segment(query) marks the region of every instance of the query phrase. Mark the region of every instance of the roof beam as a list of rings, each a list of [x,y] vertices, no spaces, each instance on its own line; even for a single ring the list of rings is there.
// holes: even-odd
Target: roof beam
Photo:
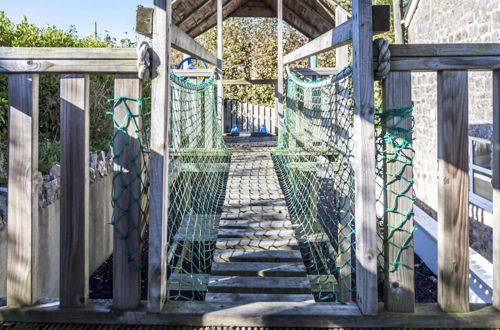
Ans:
[[[285,56],[284,61],[286,65],[302,59],[328,51],[348,44],[352,39],[352,20],[349,20],[308,43]],[[389,19],[390,10],[390,6],[373,6],[373,31],[374,35],[386,32],[390,30],[390,17]]]
[[[284,3],[284,8],[283,17],[286,22],[309,38],[315,38],[321,35],[321,32],[307,22],[303,20],[300,16],[295,13],[288,7]],[[275,0],[263,0],[263,2],[267,4],[273,11],[277,12],[277,5]]]
[[[193,38],[198,36],[207,31],[213,27],[217,24],[217,14],[215,9],[210,16],[198,24],[194,26],[186,32]],[[225,19],[242,6],[247,0],[232,0],[224,2],[226,3],[223,6],[223,19]]]
[[[259,0],[251,0],[231,14],[232,17],[275,17],[276,13],[270,8],[266,4]]]
[[[198,58],[210,64],[216,65],[217,61],[216,56],[211,53],[187,34],[174,24],[172,27],[172,47],[184,53]],[[137,7],[137,12],[136,32],[147,37],[151,37],[153,29],[153,16],[154,8]]]
[[[299,16],[307,21],[312,23],[316,25],[319,32],[324,32],[331,29],[335,26],[334,18],[326,18],[320,13],[316,10],[317,8],[315,1],[296,0],[289,0],[285,2],[286,6],[292,10]]]

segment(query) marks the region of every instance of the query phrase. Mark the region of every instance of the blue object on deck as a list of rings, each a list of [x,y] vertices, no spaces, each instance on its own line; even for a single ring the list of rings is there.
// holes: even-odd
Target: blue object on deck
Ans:
[[[260,133],[266,134],[268,133],[267,130],[266,125],[264,124],[261,126]]]
[[[231,130],[231,134],[239,134],[239,131],[237,125],[233,125]]]

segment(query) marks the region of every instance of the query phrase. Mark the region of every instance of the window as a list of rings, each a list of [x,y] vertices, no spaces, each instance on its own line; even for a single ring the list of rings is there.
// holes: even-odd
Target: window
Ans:
[[[485,139],[470,137],[469,140],[469,181],[470,179],[469,196],[470,202],[488,211],[492,212],[492,206],[493,190],[491,182],[492,176],[491,159],[492,161],[492,151],[491,142]]]

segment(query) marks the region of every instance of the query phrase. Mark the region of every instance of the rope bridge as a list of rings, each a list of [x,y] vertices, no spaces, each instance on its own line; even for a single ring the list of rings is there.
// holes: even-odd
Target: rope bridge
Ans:
[[[354,105],[352,95],[352,67],[348,67],[329,79],[308,83],[292,73],[288,79],[285,116],[277,147],[271,155],[282,188],[306,271],[314,281],[314,298],[318,301],[351,302],[355,292],[355,202],[353,135]],[[170,77],[172,99],[169,116],[169,194],[167,256],[167,301],[204,300],[215,248],[225,193],[231,155],[224,142],[217,115],[214,78],[194,84],[172,73]],[[407,230],[405,224],[411,217],[414,197],[410,192],[414,181],[406,175],[406,169],[413,165],[412,128],[404,129],[398,123],[412,117],[412,108],[377,112],[377,174],[379,178],[379,202],[384,209],[374,221],[379,221],[379,235],[384,246],[393,245],[392,238],[396,232],[403,232],[408,239],[396,247],[400,250],[387,261],[381,248],[379,258],[380,271],[385,274],[396,271],[401,264],[399,257],[403,250],[409,248],[413,230]],[[123,97],[114,100],[114,109],[124,102],[127,115],[119,117],[112,111],[115,124],[115,139],[120,139],[121,148],[114,148],[115,162],[124,166],[115,167],[113,200],[115,211],[112,223],[116,227],[120,220],[135,210],[141,212],[140,221],[120,233],[119,237],[127,242],[131,232],[145,229],[148,201],[149,174],[147,170],[149,150],[140,123],[143,114],[133,114],[126,103],[142,101]],[[118,199],[135,185],[140,186],[127,209],[121,208]],[[126,253],[131,262],[137,262],[142,246],[140,241],[127,246]],[[388,228],[385,217],[392,213],[401,217],[400,225]],[[402,211],[395,207],[403,198],[410,209]],[[131,179],[124,169],[135,172]],[[140,148],[130,148],[139,142]],[[389,165],[392,173],[386,172]]]

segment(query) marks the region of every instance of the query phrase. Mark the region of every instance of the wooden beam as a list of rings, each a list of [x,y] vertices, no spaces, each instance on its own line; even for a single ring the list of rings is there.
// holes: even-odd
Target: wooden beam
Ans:
[[[125,126],[124,130],[115,128],[113,143],[113,149],[116,154],[113,160],[115,169],[123,169],[113,173],[113,200],[115,204],[113,210],[113,221],[114,228],[113,245],[113,308],[122,310],[139,308],[141,301],[141,257],[142,247],[140,230],[142,217],[141,206],[141,200],[136,200],[142,193],[142,183],[136,175],[141,174],[143,166],[138,132],[141,128],[142,121],[139,116],[129,121],[126,105],[132,114],[138,116],[140,112],[140,106],[134,101],[124,101],[114,109],[114,121]],[[141,81],[134,75],[118,75],[115,80],[114,90],[115,98],[123,97],[142,98],[142,90]]]
[[[493,189],[493,217],[494,221],[493,228],[493,281],[493,304],[496,309],[500,311],[500,228],[500,71],[493,71],[493,137],[492,141],[493,151],[493,159],[492,163],[493,167],[493,176],[492,181]]]
[[[217,11],[212,9],[210,16],[204,18],[196,22],[197,23],[192,25],[189,29],[183,28],[191,37],[196,37],[207,31],[213,27],[217,25]],[[223,15],[223,19],[225,19],[231,15],[235,11],[243,5],[247,0],[232,0],[228,1],[226,0],[223,4],[223,9],[222,11]],[[215,1],[210,3],[212,7]]]
[[[329,30],[335,27],[334,21],[333,17],[328,19],[316,11],[315,1],[295,0],[285,0],[285,6],[295,14],[311,24],[318,32],[318,37],[321,33],[321,32]]]
[[[214,75],[214,70],[212,69],[198,69],[194,70],[180,69],[174,69],[173,71],[176,75],[187,78],[208,77]]]
[[[286,22],[309,38],[315,38],[319,36],[321,32],[311,25],[298,15],[291,10],[291,9],[284,5],[283,10],[283,17]],[[275,12],[278,13],[277,0],[261,0],[265,3]]]
[[[291,68],[290,71],[296,74],[306,76],[329,76],[337,74],[340,71],[336,68]]]
[[[89,102],[90,79],[88,75],[62,75],[61,80],[60,92],[61,102],[61,186],[60,209],[60,299],[61,307],[68,308],[77,308],[84,307],[87,303],[89,291],[89,212],[89,113],[90,109]]]
[[[173,24],[172,29],[172,47],[181,52],[198,58],[210,64],[217,65],[217,58],[205,48],[192,38],[180,28]],[[152,38],[153,22],[154,8],[137,7],[136,26],[136,32],[140,34]]]
[[[453,56],[451,57],[391,57],[391,71],[419,71],[424,72],[428,71],[449,70],[447,71],[456,70],[474,70],[485,71],[500,70],[500,56],[485,56],[463,57]]]
[[[418,44],[390,45],[391,57],[467,57],[490,56],[500,57],[500,44],[496,43],[491,43],[477,44],[471,43],[473,44]],[[378,55],[376,52],[374,56]]]
[[[438,188],[438,303],[445,312],[469,312],[469,243],[468,220],[468,121],[468,71],[439,71],[438,76],[438,87],[437,91],[438,99],[438,159],[439,163]]]
[[[412,212],[414,202],[410,199],[413,194],[413,186],[409,184],[413,177],[413,166],[407,166],[401,171],[401,167],[414,157],[410,150],[406,150],[405,154],[401,154],[396,160],[384,164],[386,174],[384,178],[386,209],[395,211],[386,212],[384,223],[384,267],[386,271],[384,278],[384,300],[386,310],[393,312],[414,312],[415,305],[414,258],[413,239],[408,240],[409,233],[413,233],[413,217],[406,219],[404,215]],[[411,72],[391,72],[383,82],[384,110],[408,108],[412,105]],[[405,130],[412,130],[413,118],[394,117],[387,125]],[[397,144],[403,144],[403,138],[412,139],[412,135],[395,137]],[[385,147],[389,154],[394,154],[395,150],[387,143]],[[406,197],[397,197],[399,192],[404,192]],[[393,263],[397,260],[401,264],[395,268]],[[401,174],[404,179],[396,179]]]
[[[285,65],[304,59],[311,56],[315,55],[349,44],[352,39],[352,20],[349,20],[313,40],[307,44],[286,55],[284,59]],[[386,32],[390,30],[388,19],[388,6],[373,6],[373,21],[372,26],[374,35]]]
[[[341,47],[336,48],[336,67],[339,71],[349,65],[349,47],[347,46],[343,46]],[[339,6],[338,5],[335,12],[336,26],[338,26],[344,23],[349,19],[347,14],[346,11]]]
[[[373,56],[372,13],[372,0],[353,0],[352,38],[353,44],[353,56],[354,60],[353,69],[354,99],[355,106],[354,117],[354,152],[355,156],[354,171],[356,177],[355,186],[356,195],[355,199],[356,257],[356,282],[357,302],[363,315],[375,315],[377,311],[377,303],[378,299],[377,290],[377,245],[376,220],[375,159],[374,90]]]
[[[490,306],[480,305],[474,306],[473,311],[469,313],[443,313],[434,303],[426,304],[417,304],[415,314],[385,312],[381,306],[378,315],[374,316],[361,315],[356,305],[352,304],[297,302],[276,302],[242,303],[235,302],[221,303],[198,301],[169,302],[162,313],[150,313],[144,308],[124,313],[119,313],[112,311],[110,300],[100,300],[91,303],[86,310],[61,310],[56,302],[30,308],[12,309],[0,307],[0,321],[60,324],[89,324],[102,326],[111,325],[142,325],[146,328],[151,325],[197,327],[220,327],[220,330],[228,330],[236,327],[283,328],[434,328],[496,328],[500,322],[500,313]]]
[[[224,99],[223,76],[223,58],[224,54],[223,43],[223,5],[222,0],[217,0],[217,67],[216,71],[217,83],[217,114],[220,122],[219,125],[223,131],[224,125]]]
[[[223,84],[226,85],[273,85],[278,81],[275,79],[260,79],[256,80],[248,79],[238,79],[234,80],[223,80]]]
[[[234,17],[267,17],[271,18],[276,16],[275,12],[265,4],[260,1],[250,0],[245,4],[235,11],[229,16]]]
[[[32,235],[38,216],[38,189],[41,182],[41,176],[38,171],[39,83],[39,75],[13,74],[8,77],[9,124],[8,191],[8,222],[7,231],[8,235],[7,250],[8,255],[7,270],[7,303],[9,307],[19,307],[33,305],[36,299],[33,292],[32,284],[36,279],[37,274],[33,274],[33,241]]]
[[[279,130],[283,127],[284,113],[284,101],[285,97],[284,82],[284,57],[283,59],[284,51],[284,35],[283,12],[283,0],[276,0],[277,18],[278,30],[277,28],[278,37],[277,35],[278,45],[278,57],[277,61],[278,65],[277,72],[278,76],[277,89],[277,101],[276,126]]]
[[[151,122],[151,153],[150,158],[151,180],[149,228],[149,255],[148,278],[148,310],[152,312],[159,312],[163,307],[167,291],[166,285],[167,281],[166,256],[168,213],[169,198],[168,175],[169,166],[168,161],[169,157],[167,129],[169,125],[168,111],[170,104],[170,82],[169,74],[171,58],[172,22],[172,0],[154,0],[153,53],[152,69],[153,74],[152,89],[152,103],[151,116],[156,119]]]

